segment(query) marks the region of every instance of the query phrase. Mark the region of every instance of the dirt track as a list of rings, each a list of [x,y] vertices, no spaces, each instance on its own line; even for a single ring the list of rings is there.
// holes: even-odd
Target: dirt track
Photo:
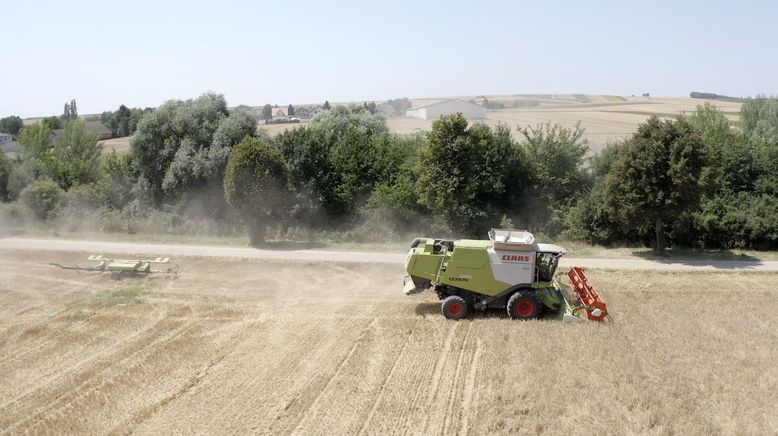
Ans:
[[[401,264],[405,261],[406,253],[355,252],[341,251],[299,250],[266,250],[244,247],[222,247],[187,245],[147,244],[95,241],[84,241],[49,239],[3,238],[0,242],[0,249],[19,249],[77,251],[106,254],[142,253],[146,256],[199,256],[275,260],[280,260]],[[663,261],[640,259],[615,259],[562,257],[560,267],[568,267],[576,265],[592,268],[631,270],[663,270],[667,271],[720,270],[778,271],[778,261],[730,261],[684,260],[670,259]]]
[[[83,253],[0,250],[0,433],[163,433],[357,434],[554,433],[772,433],[778,426],[777,359],[776,275],[763,273],[674,273],[590,271],[591,279],[609,299],[616,322],[610,325],[568,324],[551,321],[516,323],[496,312],[455,323],[443,320],[433,293],[404,297],[400,290],[402,271],[400,265],[179,258],[180,275],[112,280],[110,276],[54,270],[43,263],[50,260],[70,263],[83,260]]]

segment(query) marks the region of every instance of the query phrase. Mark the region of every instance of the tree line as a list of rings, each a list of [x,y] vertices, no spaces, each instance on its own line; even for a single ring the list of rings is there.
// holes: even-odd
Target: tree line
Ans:
[[[778,100],[761,98],[746,101],[736,122],[710,104],[701,106],[692,114],[671,119],[649,118],[631,136],[592,155],[580,126],[569,128],[552,123],[516,127],[470,123],[459,113],[434,121],[430,132],[411,135],[391,134],[383,117],[363,106],[334,107],[312,122],[271,137],[257,129],[253,114],[240,108],[229,110],[222,95],[206,94],[190,101],[170,101],[153,111],[144,111],[137,121],[129,153],[101,155],[96,139],[85,133],[79,119],[68,120],[58,147],[50,147],[46,123],[22,128],[19,135],[23,150],[15,159],[0,159],[0,195],[5,202],[4,217],[31,212],[37,219],[53,223],[75,214],[82,224],[85,210],[100,218],[93,225],[108,231],[154,231],[218,234],[248,233],[254,244],[270,239],[340,238],[354,240],[403,239],[423,234],[452,237],[483,237],[490,226],[524,227],[549,237],[607,245],[641,244],[661,250],[666,246],[714,248],[777,248],[778,238]]]

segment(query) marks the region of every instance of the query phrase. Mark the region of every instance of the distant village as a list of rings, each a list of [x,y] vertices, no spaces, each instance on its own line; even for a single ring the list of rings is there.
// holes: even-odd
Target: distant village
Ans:
[[[468,118],[480,119],[486,117],[486,108],[473,102],[456,99],[444,100],[412,108],[409,99],[399,99],[377,104],[373,102],[363,102],[364,109],[373,114],[381,114],[388,117],[393,116],[404,116],[422,119],[436,119],[443,115],[461,112]],[[259,125],[292,122],[310,122],[325,113],[331,107],[328,101],[323,105],[293,107],[293,105],[283,106],[264,107],[256,118]]]
[[[361,105],[372,114],[378,113],[388,117],[405,117],[429,120],[434,120],[441,116],[459,112],[469,119],[486,119],[488,101],[484,99],[478,105],[474,100],[446,99],[414,107],[406,97],[376,104],[375,102],[365,102]],[[260,107],[238,106],[254,114],[259,126],[272,124],[303,123],[311,122],[329,110],[331,106],[327,100],[323,105],[301,105],[296,107],[291,104],[285,106],[267,105]],[[85,120],[85,129],[87,133],[95,135],[101,141],[113,138],[128,136],[135,131],[131,129],[118,127],[120,123],[113,120],[124,111],[129,114],[130,110],[123,106],[114,112],[105,112],[100,115],[86,115],[81,117]],[[22,125],[28,125],[40,122],[46,122],[58,117],[22,119],[16,117],[21,125],[11,131],[0,131],[0,151],[5,152],[15,152],[19,150],[17,134]],[[56,146],[63,129],[52,127],[50,137],[52,146]],[[141,112],[154,110],[147,108]]]

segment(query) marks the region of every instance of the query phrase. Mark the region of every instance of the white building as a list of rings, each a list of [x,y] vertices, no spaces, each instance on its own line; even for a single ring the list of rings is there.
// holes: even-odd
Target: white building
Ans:
[[[467,119],[478,118],[486,118],[486,109],[473,103],[461,100],[446,100],[429,104],[406,110],[406,116],[423,119],[432,120],[437,119],[444,115],[454,114],[460,111]]]
[[[318,117],[326,110],[319,106],[316,106],[316,107],[310,110],[309,113],[309,118],[314,119]]]

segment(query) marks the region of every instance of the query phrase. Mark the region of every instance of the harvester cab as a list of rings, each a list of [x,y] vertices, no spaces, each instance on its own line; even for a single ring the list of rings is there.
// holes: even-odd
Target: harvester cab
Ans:
[[[571,287],[564,285],[556,274],[559,260],[567,251],[559,245],[536,243],[533,235],[526,231],[492,229],[489,233],[489,240],[453,240],[418,238],[413,241],[406,259],[406,269],[408,276],[404,284],[404,293],[410,295],[432,288],[442,301],[441,312],[446,318],[458,320],[475,310],[504,309],[512,319],[532,319],[540,317],[544,313],[554,313],[569,321],[585,319],[600,321],[607,317],[607,309],[604,301],[589,284],[582,268],[574,267],[567,274]]]

